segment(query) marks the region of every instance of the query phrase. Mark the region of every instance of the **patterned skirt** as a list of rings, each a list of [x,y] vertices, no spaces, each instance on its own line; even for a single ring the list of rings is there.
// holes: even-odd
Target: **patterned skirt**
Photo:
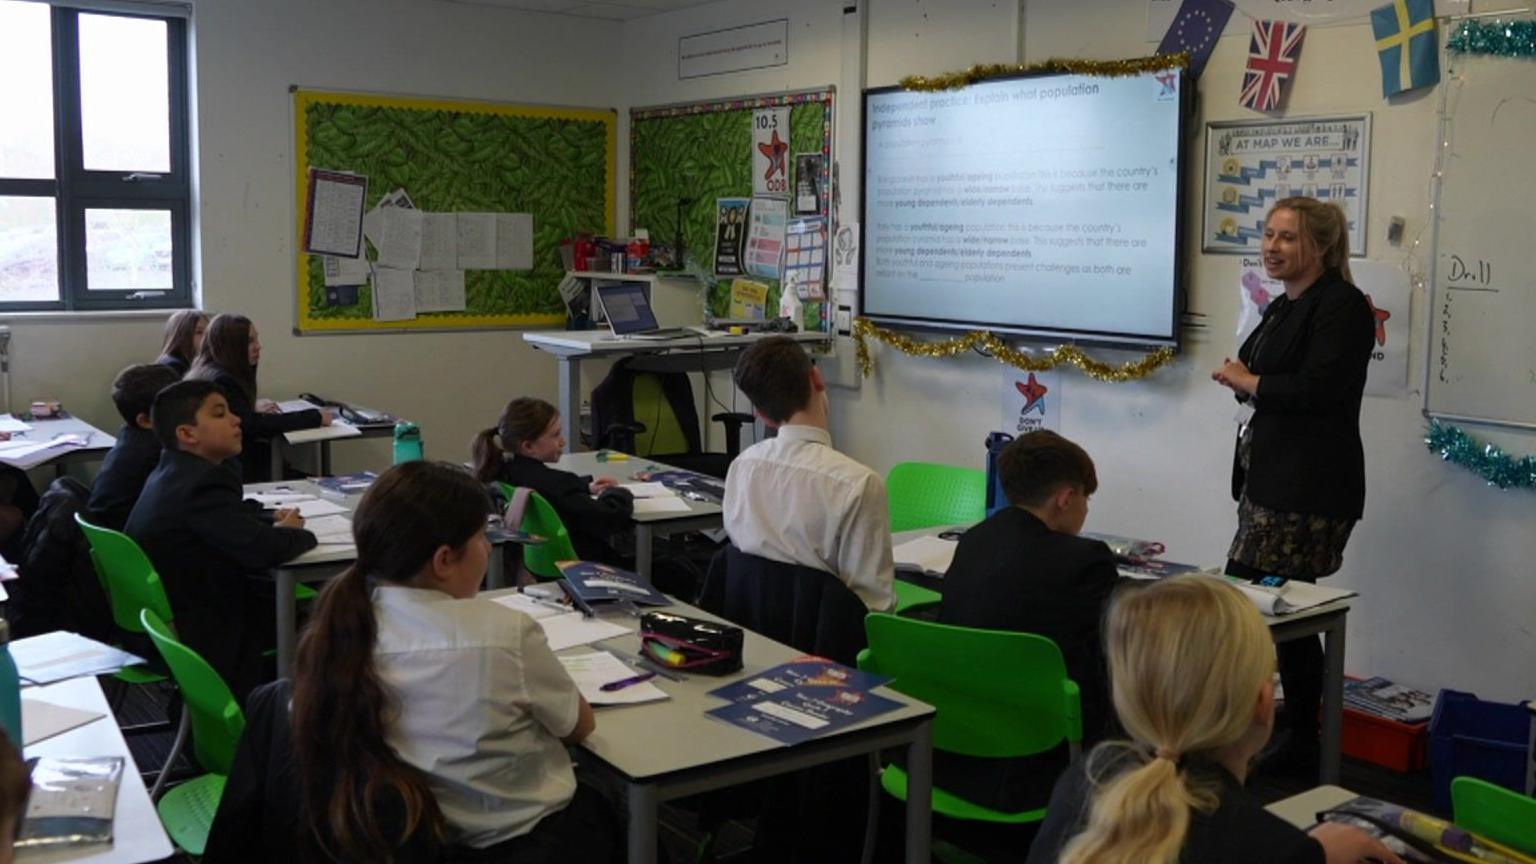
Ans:
[[[1356,522],[1355,518],[1284,512],[1273,510],[1251,502],[1245,492],[1240,498],[1238,510],[1238,527],[1228,553],[1228,558],[1270,573],[1304,581],[1312,581],[1336,572],[1341,568],[1343,552]],[[1239,443],[1239,461],[1246,472],[1249,459],[1249,435],[1244,433]]]

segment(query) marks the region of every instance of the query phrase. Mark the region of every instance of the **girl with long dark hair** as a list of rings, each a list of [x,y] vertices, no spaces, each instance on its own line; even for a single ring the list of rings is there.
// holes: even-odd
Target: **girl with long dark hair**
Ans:
[[[209,321],[208,315],[203,310],[189,310],[176,311],[166,322],[162,349],[155,363],[173,368],[179,376],[186,375],[201,347]]]

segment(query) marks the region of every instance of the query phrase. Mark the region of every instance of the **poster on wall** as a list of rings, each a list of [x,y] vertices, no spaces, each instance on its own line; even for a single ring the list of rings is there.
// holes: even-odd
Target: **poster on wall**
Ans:
[[[789,20],[785,18],[680,37],[678,41],[679,80],[759,68],[787,65]]]
[[[1060,430],[1060,388],[1061,376],[1058,370],[1039,372],[1024,372],[1012,367],[1003,366],[1002,429],[1016,437],[1041,429]]]
[[[790,106],[756,110],[753,117],[753,143],[752,154],[754,194],[785,196],[789,195]]]
[[[797,219],[789,222],[786,232],[786,247],[783,279],[786,292],[792,287],[796,296],[802,300],[823,300],[825,295],[823,284],[826,267],[826,219],[819,217]]]
[[[751,202],[748,234],[745,255],[745,270],[751,275],[772,279],[780,279],[782,275],[788,208],[788,202],[781,198],[754,197]]]
[[[1265,215],[1277,200],[1292,196],[1306,196],[1342,206],[1348,220],[1352,257],[1364,255],[1370,143],[1370,114],[1304,118],[1277,121],[1228,121],[1207,123],[1202,248],[1205,252],[1239,254],[1261,251]]]
[[[800,153],[795,156],[795,214],[806,215],[820,213],[822,206],[823,175],[825,170],[825,155],[819,153]]]
[[[744,274],[741,256],[747,221],[747,214],[750,198],[718,198],[717,203],[717,222],[714,271],[717,276],[730,277]]]
[[[1350,266],[1353,282],[1365,294],[1374,318],[1374,339],[1365,391],[1367,395],[1390,397],[1406,397],[1409,393],[1409,354],[1411,287],[1411,279],[1398,264],[1376,261],[1351,261]]]

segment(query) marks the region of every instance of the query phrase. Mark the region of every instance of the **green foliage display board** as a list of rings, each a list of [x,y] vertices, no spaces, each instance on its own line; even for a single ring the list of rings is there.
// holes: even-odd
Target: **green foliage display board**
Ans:
[[[823,173],[817,188],[830,191],[831,144],[833,127],[833,90],[823,90],[631,110],[630,143],[631,228],[647,228],[653,241],[673,245],[681,211],[687,268],[707,285],[706,303],[715,316],[728,315],[732,278],[715,278],[716,199],[730,197],[750,198],[753,192],[753,115],[760,109],[790,107],[790,154],[823,153]],[[825,302],[806,302],[802,328],[822,330],[828,326]],[[770,285],[766,306],[770,319],[778,313],[781,282],[753,276],[747,278]],[[822,194],[820,215],[827,217],[830,207],[830,194]]]
[[[614,229],[617,118],[613,111],[573,109],[326,92],[295,89],[297,238],[297,318],[299,332],[395,329],[439,329],[562,324],[566,313],[557,289],[564,271],[559,252],[559,242],[580,232],[611,234]],[[533,217],[533,268],[527,271],[471,270],[465,273],[465,311],[422,313],[412,321],[375,321],[370,284],[342,297],[328,297],[320,258],[301,251],[308,192],[307,173],[310,167],[361,174],[369,178],[366,210],[396,189],[403,189],[421,212],[531,213]]]

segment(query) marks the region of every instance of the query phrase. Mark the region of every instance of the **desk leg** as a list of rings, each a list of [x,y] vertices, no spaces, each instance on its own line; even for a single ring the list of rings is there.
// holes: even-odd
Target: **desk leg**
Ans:
[[[627,864],[655,864],[657,849],[657,832],[659,801],[656,786],[633,782],[628,785],[627,807],[628,811],[627,848]]]
[[[279,678],[291,676],[296,651],[296,602],[295,597],[296,575],[293,569],[284,567],[276,570],[275,591],[277,673]]]
[[[270,480],[275,482],[283,480],[283,436],[279,434],[272,437],[269,445],[271,461],[270,470]]]
[[[504,552],[505,544],[494,544],[489,555],[487,576],[485,581],[487,589],[497,589],[505,587]]]
[[[1345,618],[1341,616],[1324,631],[1324,671],[1321,733],[1320,785],[1335,785],[1339,783],[1341,766],[1341,734],[1344,674],[1345,636]]]
[[[652,574],[652,553],[654,538],[651,526],[646,523],[636,523],[635,538],[635,558],[637,575],[647,584],[651,584]]]
[[[905,857],[906,864],[929,864],[931,840],[932,750],[932,721],[928,720],[918,729],[913,740],[908,746],[906,768],[908,776]]]
[[[557,361],[558,383],[561,417],[561,431],[567,442],[567,451],[576,452],[585,449],[582,445],[580,434],[581,390],[580,360],[570,357],[559,357]]]
[[[332,476],[332,455],[331,442],[328,440],[319,442],[320,453],[319,454],[320,476],[325,477]]]

